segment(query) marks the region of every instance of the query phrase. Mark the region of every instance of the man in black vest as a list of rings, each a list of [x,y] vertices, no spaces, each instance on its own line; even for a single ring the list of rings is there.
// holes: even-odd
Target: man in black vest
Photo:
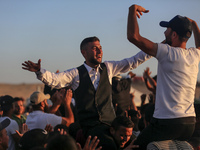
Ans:
[[[76,68],[70,69],[63,72],[56,73],[52,73],[46,70],[41,68],[41,61],[39,58],[38,63],[34,63],[31,61],[25,61],[22,68],[36,73],[38,79],[44,83],[54,88],[61,88],[67,86],[71,86],[75,93],[75,97],[78,114],[78,118],[81,126],[86,136],[90,135],[94,136],[96,135],[100,140],[99,144],[105,149],[116,149],[112,138],[107,135],[111,123],[115,117],[114,109],[112,103],[112,86],[111,88],[112,77],[118,74],[125,73],[130,70],[136,67],[151,57],[144,52],[140,52],[134,56],[124,59],[120,61],[106,61],[102,64],[102,59],[103,53],[102,48],[100,44],[100,40],[96,37],[88,37],[83,40],[80,46],[81,52],[85,60],[84,64]]]

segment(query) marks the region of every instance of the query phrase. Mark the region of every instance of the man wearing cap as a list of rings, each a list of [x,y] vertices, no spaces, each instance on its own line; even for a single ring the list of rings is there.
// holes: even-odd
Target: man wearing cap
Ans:
[[[0,121],[0,150],[6,150],[8,148],[9,136],[8,137],[7,132],[5,128],[10,124],[10,120],[7,118],[2,121]]]
[[[15,150],[15,144],[17,144],[20,138],[18,134],[17,135],[16,130],[19,131],[19,127],[16,121],[12,119],[11,118],[14,110],[13,106],[14,98],[9,95],[5,95],[0,98],[0,109],[3,110],[3,115],[0,119],[0,121],[3,121],[5,119],[9,119],[10,121],[10,123],[6,128],[7,133],[9,137],[9,143],[8,150]]]
[[[194,130],[195,126],[194,96],[196,85],[198,71],[198,67],[200,59],[200,31],[195,21],[178,15],[168,22],[162,21],[160,25],[167,28],[164,34],[166,38],[164,42],[162,42],[166,44],[159,43],[155,43],[141,36],[139,32],[139,28],[137,20],[137,16],[139,19],[141,14],[149,12],[149,11],[142,7],[137,5],[132,5],[129,9],[128,23],[127,36],[129,41],[148,54],[154,57],[158,60],[157,83],[155,109],[151,123],[138,137],[134,144],[139,144],[141,149],[145,149],[147,144],[152,141],[159,141],[171,139],[182,140],[186,140],[190,138]],[[192,33],[192,29],[194,34],[196,48],[186,48],[186,44]]]
[[[56,102],[57,101],[63,102],[65,109],[65,117],[58,116],[54,114],[44,112],[48,109],[47,99],[50,99],[50,95],[48,94],[45,95],[44,93],[37,91],[33,93],[30,97],[30,101],[32,105],[33,111],[27,117],[26,123],[29,129],[31,130],[36,128],[45,129],[46,125],[49,124],[54,128],[56,125],[61,124],[68,126],[72,123],[74,122],[74,116],[71,109],[70,105],[72,96],[72,92],[69,88],[66,92],[66,94],[64,93],[65,91],[63,88],[60,92],[56,92],[54,98],[56,98]]]

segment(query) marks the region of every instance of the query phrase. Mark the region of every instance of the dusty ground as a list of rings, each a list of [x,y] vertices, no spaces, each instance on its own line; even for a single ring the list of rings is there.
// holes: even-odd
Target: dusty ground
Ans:
[[[0,84],[0,96],[6,95],[10,95],[14,97],[22,97],[26,99],[28,99],[30,96],[34,91],[39,91],[37,90],[43,91],[44,87],[44,85],[42,84]],[[144,83],[135,83],[134,82],[133,87],[143,93],[149,93],[149,92],[146,88]]]
[[[22,97],[26,99],[30,97],[31,94],[35,91],[42,90],[43,92],[44,85],[42,84],[0,84],[0,96],[7,95],[11,95],[13,97]]]
[[[10,95],[14,97],[22,97],[26,99],[28,99],[33,92],[39,90],[39,91],[43,91],[44,85],[42,84],[0,84],[0,96],[6,95]],[[134,83],[133,84],[133,88],[134,88],[142,93],[148,94],[149,92],[144,83],[145,82],[136,82]],[[197,87],[195,95],[196,99],[200,99],[200,85],[197,86],[199,87]]]

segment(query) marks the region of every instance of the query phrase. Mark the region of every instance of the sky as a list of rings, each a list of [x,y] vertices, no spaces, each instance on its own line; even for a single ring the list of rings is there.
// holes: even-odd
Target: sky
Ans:
[[[97,0],[14,0],[0,0],[0,83],[20,84],[27,83],[40,83],[40,81],[36,79],[36,75],[32,72],[27,71],[22,69],[22,63],[27,60],[30,60],[36,62],[41,59],[42,68],[46,69],[53,72],[57,70],[62,71],[80,66],[84,61],[84,59],[80,52],[80,43],[84,38],[92,36],[97,36],[100,40],[103,50],[103,61],[108,60],[119,60],[133,56],[140,50],[128,41],[126,36],[128,9],[131,5],[135,4],[140,5],[149,10],[150,12],[142,16],[138,21],[140,29],[140,34],[145,37],[154,42],[160,42],[165,39],[164,34],[165,29],[159,26],[159,21],[168,21],[177,15],[186,16],[196,21],[199,26],[200,24],[200,8],[199,10],[200,0]],[[138,76],[142,75],[145,68],[149,67],[153,77],[157,72],[157,60],[153,57],[132,71]],[[188,42],[187,47],[195,47],[193,35]],[[200,75],[198,75],[198,80],[200,79]]]

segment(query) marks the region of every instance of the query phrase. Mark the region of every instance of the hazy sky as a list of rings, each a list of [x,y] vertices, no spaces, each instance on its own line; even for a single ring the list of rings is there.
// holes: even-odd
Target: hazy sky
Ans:
[[[126,33],[128,9],[132,4],[138,4],[150,10],[149,14],[144,14],[139,21],[140,31],[141,35],[155,42],[161,42],[164,38],[164,34],[165,28],[161,28],[158,23],[161,21],[168,21],[176,15],[188,16],[190,18],[195,20],[200,26],[200,8],[199,10],[200,0],[97,0],[15,0],[0,0],[0,70],[0,83],[38,83],[35,74],[21,69],[22,65],[21,64],[26,60],[38,61],[38,59],[42,59],[42,67],[50,71],[54,72],[58,69],[62,71],[81,65],[84,60],[80,52],[80,43],[85,37],[96,36],[100,38],[104,53],[103,60],[120,60],[135,55],[140,50],[128,41],[126,37]],[[152,76],[157,73],[157,60],[153,58],[132,71],[138,75],[142,75],[143,71],[148,66],[152,72]],[[193,36],[188,42],[187,47],[195,46]]]

